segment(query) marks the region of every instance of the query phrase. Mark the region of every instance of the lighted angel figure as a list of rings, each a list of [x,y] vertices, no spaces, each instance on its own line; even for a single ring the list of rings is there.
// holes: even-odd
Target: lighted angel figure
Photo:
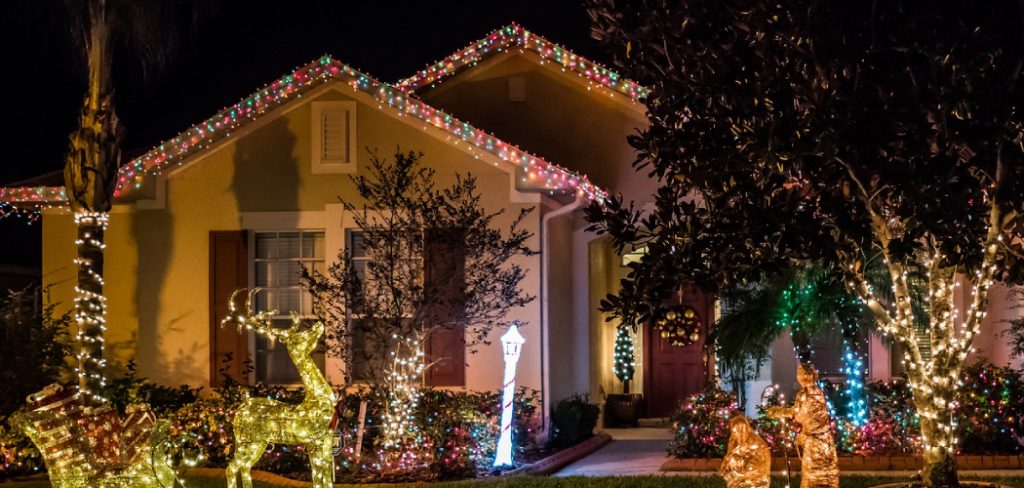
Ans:
[[[727,452],[720,467],[719,472],[726,482],[728,488],[768,488],[770,484],[771,453],[767,444],[752,428],[747,417],[741,414],[737,414],[730,419],[730,433]]]
[[[793,407],[775,407],[769,410],[768,415],[777,418],[791,418],[802,427],[796,440],[801,456],[801,488],[837,488],[839,484],[838,459],[831,427],[831,422],[824,393],[818,385],[818,373],[811,364],[801,363],[797,372],[797,379],[802,389],[797,393]]]

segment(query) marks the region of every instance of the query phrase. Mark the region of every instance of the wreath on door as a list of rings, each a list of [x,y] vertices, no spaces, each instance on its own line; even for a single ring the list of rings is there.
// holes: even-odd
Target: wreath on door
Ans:
[[[667,340],[674,346],[681,347],[690,345],[700,340],[702,325],[701,321],[695,309],[687,306],[676,306],[668,309],[661,313],[655,322],[663,339]]]

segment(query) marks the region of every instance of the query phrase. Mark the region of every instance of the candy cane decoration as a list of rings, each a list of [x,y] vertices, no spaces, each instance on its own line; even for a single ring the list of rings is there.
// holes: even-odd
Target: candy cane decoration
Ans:
[[[525,339],[518,331],[518,322],[513,322],[506,333],[500,338],[503,346],[504,362],[504,375],[502,401],[501,431],[494,463],[494,467],[513,466],[512,453],[512,422],[514,406],[514,396],[516,367]]]

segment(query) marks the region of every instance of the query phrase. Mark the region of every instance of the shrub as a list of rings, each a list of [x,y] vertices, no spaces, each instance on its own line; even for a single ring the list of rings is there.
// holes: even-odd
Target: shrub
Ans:
[[[562,448],[574,445],[592,436],[600,411],[598,406],[590,403],[586,395],[575,394],[567,398],[560,400],[552,410],[551,419],[551,431],[549,441],[550,445],[557,448]]]
[[[161,416],[166,413],[173,412],[198,400],[201,388],[192,388],[187,385],[183,385],[176,387],[166,387],[151,382],[137,374],[137,365],[133,359],[127,365],[127,372],[122,376],[110,381],[103,395],[123,414],[127,405],[134,403],[147,403],[156,415]]]
[[[1024,380],[1020,371],[1006,367],[996,367],[986,360],[982,359],[972,365],[965,367],[961,375],[961,387],[957,412],[957,423],[959,446],[962,451],[974,454],[1013,454],[1022,452],[1018,434],[1024,413]]]
[[[995,366],[985,359],[981,359],[964,369],[960,376],[959,406],[956,412],[956,428],[960,454],[1017,454],[1023,451],[1019,434],[1024,413],[1024,376],[1020,370]],[[897,378],[891,381],[869,383],[865,388],[870,412],[869,419],[863,426],[855,427],[843,421],[835,429],[837,450],[841,453],[865,455],[918,455],[920,451],[920,426],[910,390],[905,379]],[[675,435],[668,452],[677,457],[718,457],[723,455],[728,437],[727,419],[729,411],[737,409],[731,394],[717,390],[710,390],[686,399],[673,416]],[[781,455],[785,433],[777,420],[767,418],[762,412],[751,423],[777,455]],[[825,384],[824,388],[832,402],[841,397],[841,386]],[[842,416],[841,408],[833,413]],[[795,432],[788,433],[791,439]]]
[[[728,419],[733,414],[740,411],[735,394],[711,386],[703,392],[693,395],[682,402],[671,418],[674,436],[668,447],[669,454],[678,458],[707,458],[724,456],[729,436]]]
[[[8,291],[0,297],[0,417],[9,415],[23,405],[25,397],[56,381],[66,370],[66,358],[71,353],[65,331],[73,324],[69,312],[58,316],[55,312],[56,305],[44,300],[46,290],[39,287],[30,287],[19,291]]]

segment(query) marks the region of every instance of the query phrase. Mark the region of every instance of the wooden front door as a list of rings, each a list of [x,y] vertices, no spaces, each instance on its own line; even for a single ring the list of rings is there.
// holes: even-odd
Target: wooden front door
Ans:
[[[683,295],[681,302],[676,300],[676,304],[692,307],[697,313],[702,324],[702,330],[699,341],[686,346],[674,346],[667,340],[662,338],[657,326],[652,323],[647,324],[644,329],[645,356],[644,367],[644,395],[647,401],[647,416],[656,418],[661,417],[669,417],[680,403],[687,397],[702,390],[707,380],[711,364],[704,364],[703,351],[709,323],[714,317],[714,299],[693,290],[687,290]]]

